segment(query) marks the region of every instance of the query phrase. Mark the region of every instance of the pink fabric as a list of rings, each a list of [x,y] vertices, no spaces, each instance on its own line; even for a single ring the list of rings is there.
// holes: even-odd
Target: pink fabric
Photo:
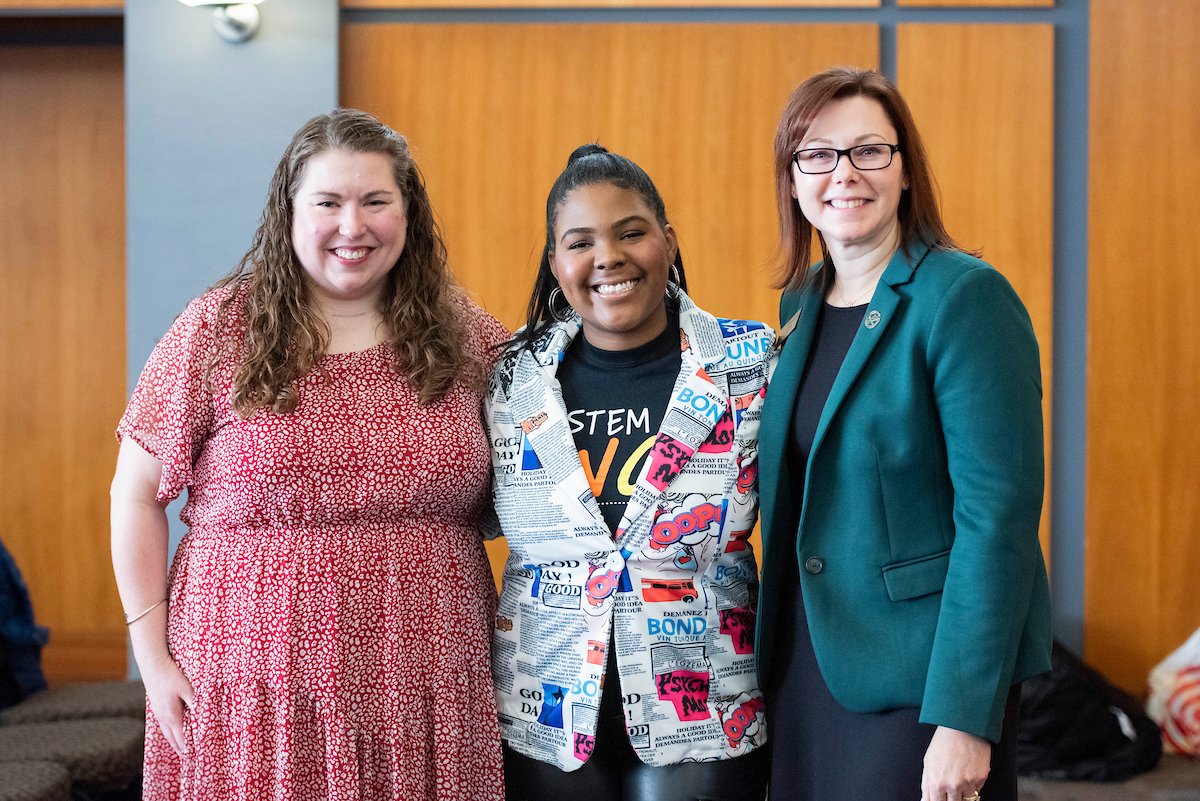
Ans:
[[[503,799],[502,763],[489,663],[489,634],[496,592],[475,520],[490,491],[490,458],[480,419],[480,396],[460,385],[431,407],[421,408],[401,377],[392,372],[385,344],[359,353],[330,355],[298,383],[300,403],[295,414],[237,420],[228,402],[233,359],[220,360],[205,383],[219,293],[211,293],[194,302],[178,319],[148,362],[117,433],[132,437],[165,465],[158,498],[168,501],[186,487],[189,498],[181,516],[190,529],[171,566],[169,644],[196,692],[196,703],[185,719],[188,756],[178,760],[148,713],[144,795],[147,800],[317,799]],[[464,301],[476,353],[508,336],[492,317]]]

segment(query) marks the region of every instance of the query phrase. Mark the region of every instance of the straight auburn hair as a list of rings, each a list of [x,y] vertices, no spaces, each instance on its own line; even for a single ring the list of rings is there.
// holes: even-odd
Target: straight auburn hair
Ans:
[[[811,250],[814,227],[804,216],[792,192],[793,186],[792,157],[803,141],[814,120],[829,102],[851,97],[869,97],[880,104],[897,132],[902,167],[908,182],[899,202],[898,215],[901,232],[900,247],[907,256],[914,245],[923,244],[933,249],[962,250],[947,233],[939,210],[936,185],[925,148],[910,111],[895,85],[878,71],[839,65],[812,76],[793,92],[782,114],[775,137],[775,170],[777,203],[780,225],[780,269],[775,287],[786,292],[799,292],[816,283],[825,291],[833,281],[832,261],[823,236],[817,231],[823,258],[819,269],[811,269]]]

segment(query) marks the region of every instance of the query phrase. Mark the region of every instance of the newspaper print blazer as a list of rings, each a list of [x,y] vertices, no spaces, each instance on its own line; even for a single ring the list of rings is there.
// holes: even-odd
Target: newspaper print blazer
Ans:
[[[629,741],[643,762],[656,766],[741,756],[767,740],[762,697],[756,679],[753,647],[758,572],[748,538],[757,520],[758,423],[774,357],[774,331],[760,322],[717,320],[679,293],[682,364],[659,433],[647,442],[644,460],[614,539],[603,519],[579,458],[555,372],[582,323],[578,317],[555,325],[529,349],[507,354],[492,376],[486,412],[494,467],[496,512],[510,548],[493,636],[493,671],[502,737],[517,752],[572,772],[582,766],[592,752],[611,632],[615,643]]]

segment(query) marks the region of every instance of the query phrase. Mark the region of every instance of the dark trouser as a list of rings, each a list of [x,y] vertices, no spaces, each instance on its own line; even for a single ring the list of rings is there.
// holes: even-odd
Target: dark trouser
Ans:
[[[851,712],[837,703],[826,685],[815,657],[798,579],[799,570],[792,557],[791,581],[785,584],[781,595],[775,666],[765,688],[769,749],[772,753],[770,801],[919,801],[924,757],[936,727],[919,722],[920,709],[910,707],[872,713]],[[1017,801],[1016,755],[1020,692],[1016,684],[1008,692],[1000,742],[992,746],[991,771],[981,793],[982,801]]]
[[[523,755],[503,745],[507,801],[762,801],[766,789],[769,761],[768,748],[761,747],[747,755],[731,759],[653,767],[642,763],[631,745],[625,727],[618,673],[614,657],[615,648],[610,644],[608,661],[594,747],[591,757],[577,771],[565,772],[553,765]]]
[[[725,760],[652,767],[641,762],[629,745],[625,731],[621,730],[618,737],[598,735],[592,756],[581,768],[573,772],[563,772],[553,765],[524,756],[504,745],[505,784],[507,801],[761,801],[764,797],[767,775],[767,751],[761,748],[745,756]]]

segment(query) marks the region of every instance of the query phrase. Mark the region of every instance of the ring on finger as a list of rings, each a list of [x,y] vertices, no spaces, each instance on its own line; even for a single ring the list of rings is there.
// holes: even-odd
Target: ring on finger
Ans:
[[[981,801],[981,797],[979,791],[977,790],[971,795],[963,797],[962,801]]]

